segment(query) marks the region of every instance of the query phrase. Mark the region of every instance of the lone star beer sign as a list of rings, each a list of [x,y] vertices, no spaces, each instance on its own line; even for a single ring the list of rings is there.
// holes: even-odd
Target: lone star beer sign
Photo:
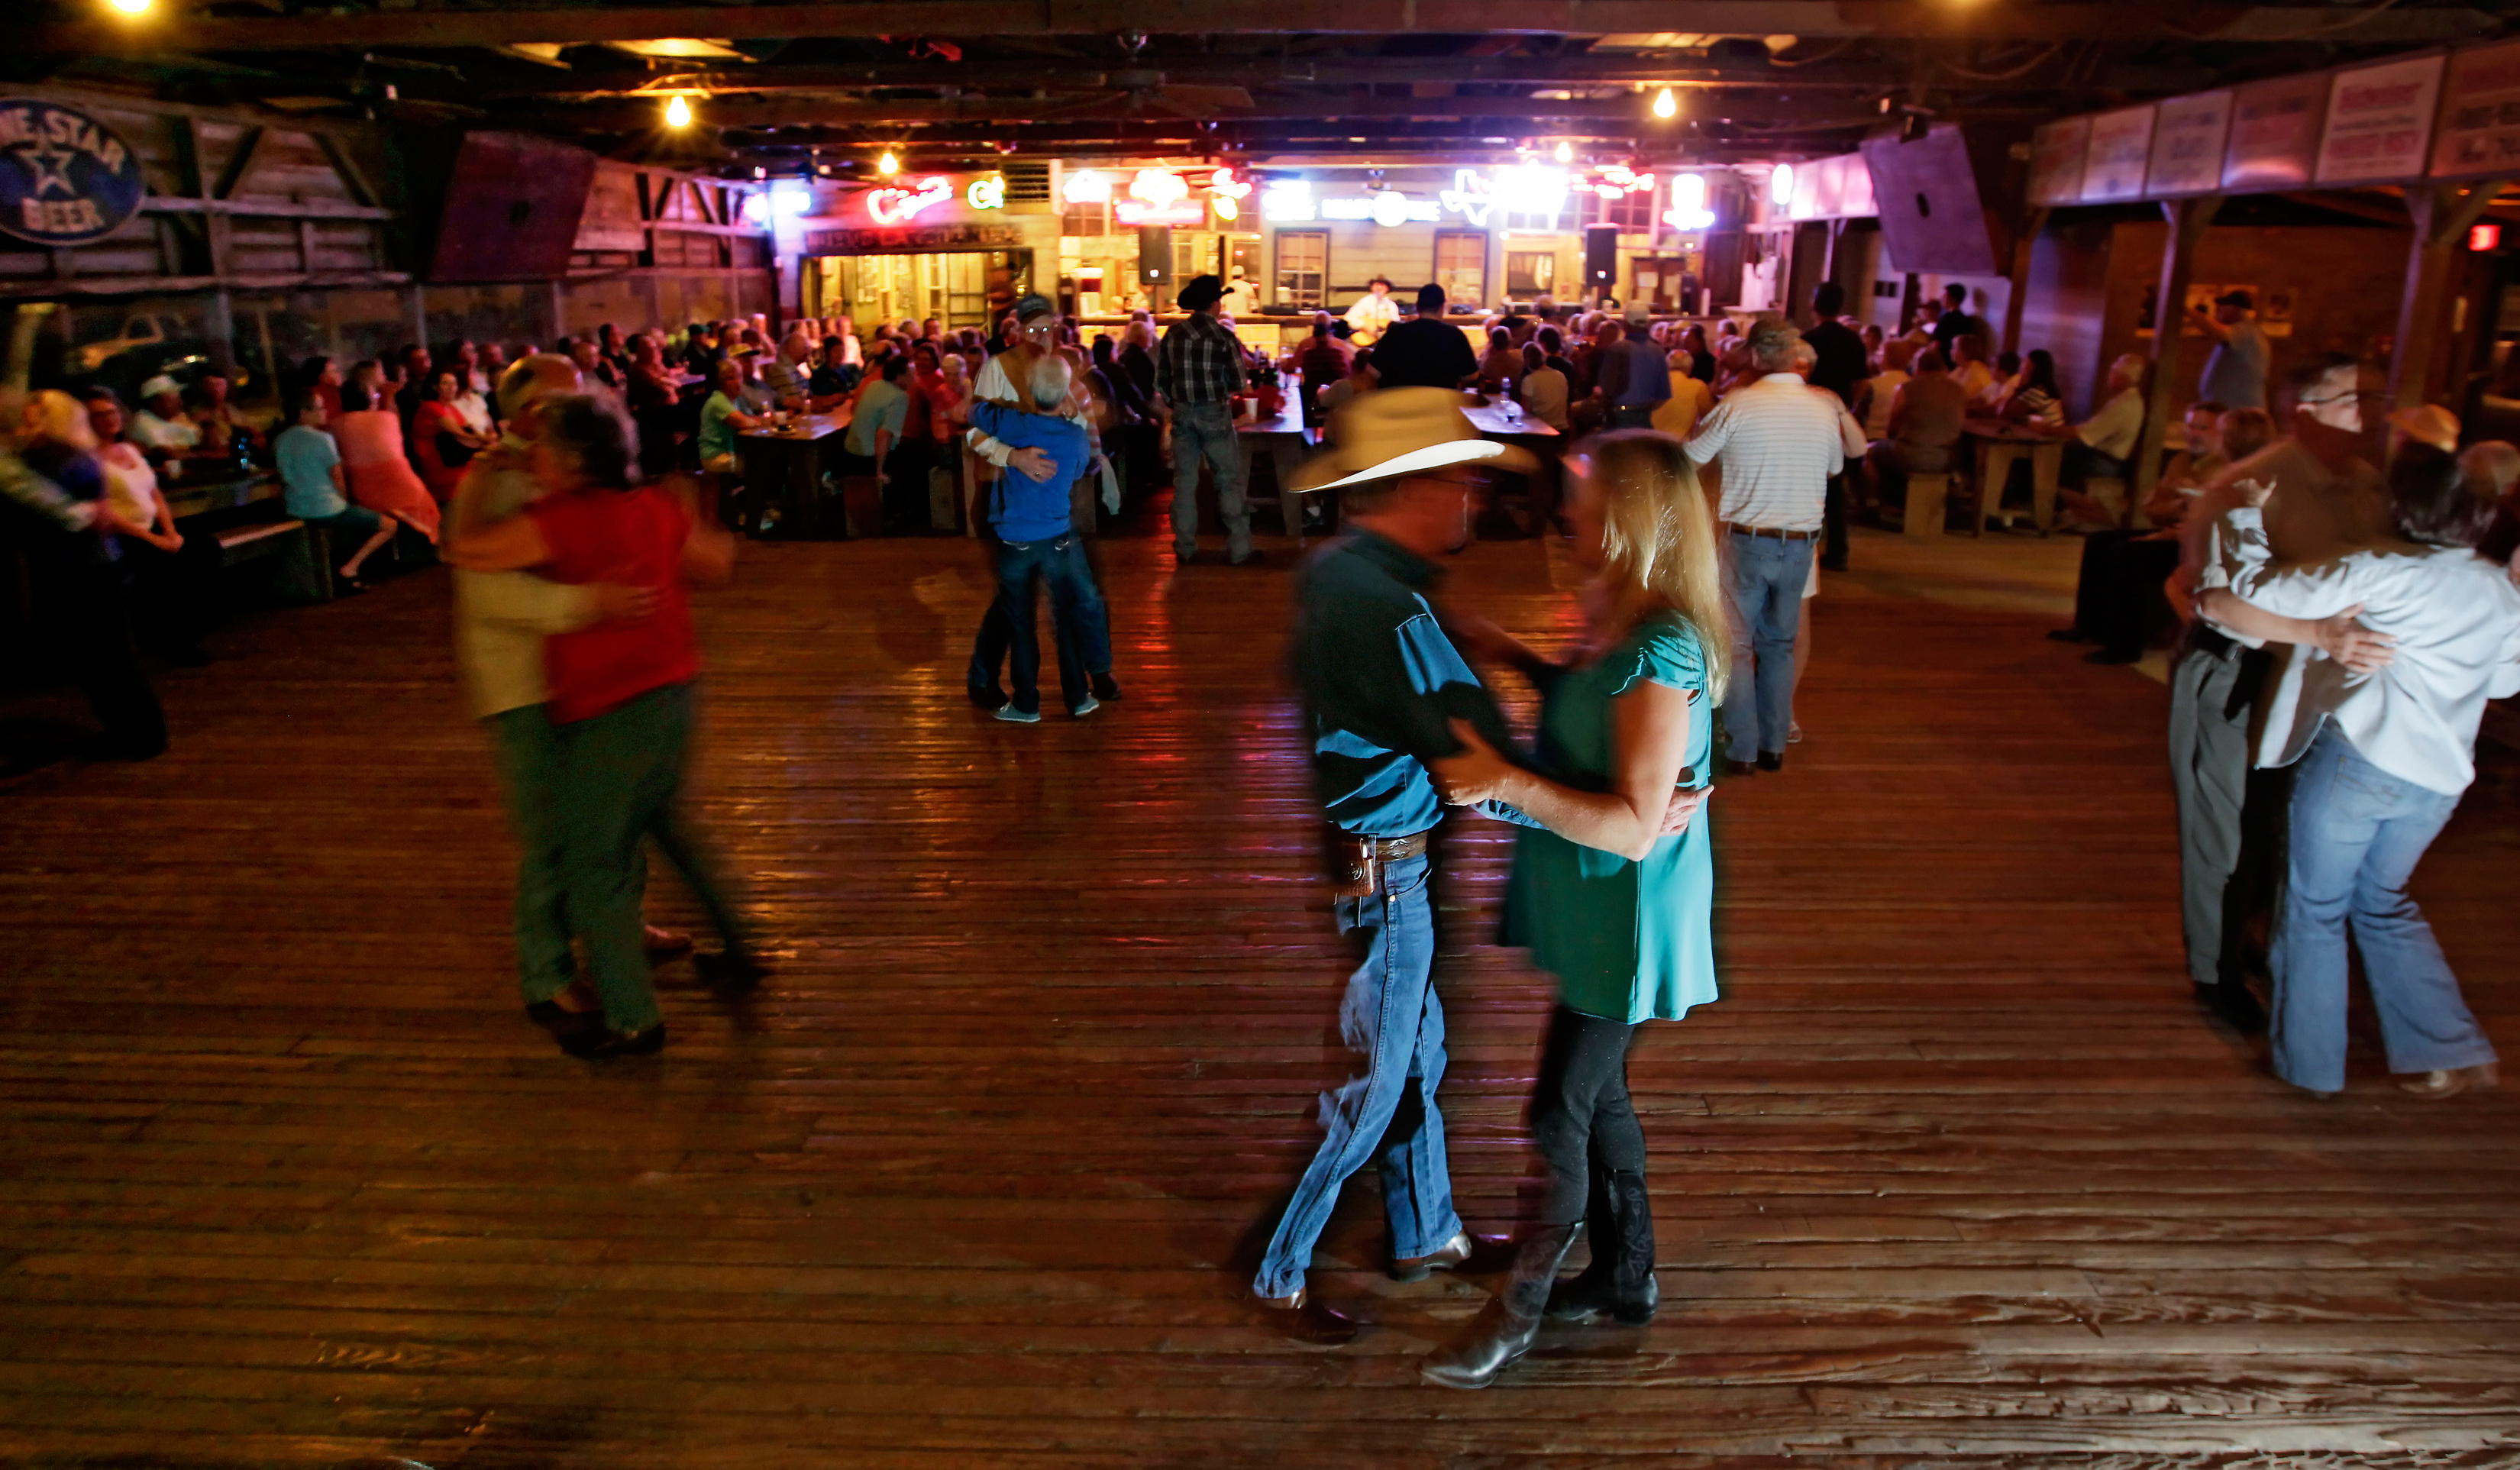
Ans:
[[[112,130],[75,109],[34,99],[0,99],[0,231],[40,245],[63,246],[86,244],[107,237],[133,215],[147,189],[139,160]]]

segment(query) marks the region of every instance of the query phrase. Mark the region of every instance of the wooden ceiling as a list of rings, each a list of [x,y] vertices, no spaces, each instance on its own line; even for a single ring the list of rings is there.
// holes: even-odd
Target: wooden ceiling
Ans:
[[[1287,154],[1436,157],[1564,139],[1588,150],[1713,160],[1840,151],[1885,120],[1916,115],[2013,122],[2502,31],[2503,16],[2453,2],[2201,7],[2149,0],[1283,0],[1235,7],[1176,0],[895,0],[819,5],[609,6],[404,4],[373,10],[260,0],[195,6],[168,0],[135,21],[88,0],[40,0],[7,66],[18,79],[146,85],[166,98],[528,128],[574,138],[608,155],[742,172],[823,161],[846,169],[883,146],[935,165],[966,157],[1113,152],[1191,152],[1259,161]],[[698,120],[679,132],[662,123],[666,96],[685,94]],[[1674,87],[1679,115],[1654,117],[1653,93]]]

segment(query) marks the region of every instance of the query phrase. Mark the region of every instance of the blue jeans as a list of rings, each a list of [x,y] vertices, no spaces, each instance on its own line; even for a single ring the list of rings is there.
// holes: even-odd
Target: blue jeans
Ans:
[[[2344,1087],[2348,999],[2347,923],[2360,947],[2392,1071],[2408,1074],[2494,1061],[2497,1054],[2467,1008],[2432,931],[2406,888],[2418,861],[2452,814],[2458,798],[2401,780],[2368,763],[2331,727],[2321,732],[2298,766],[2291,803],[2288,877],[2270,955],[2274,986],[2271,1037],[2275,1069],[2286,1081],[2317,1091]]]
[[[1038,682],[1040,655],[1034,587],[1036,579],[1048,584],[1058,636],[1054,639],[1063,696],[1071,711],[1090,697],[1089,674],[1108,671],[1111,665],[1107,614],[1079,537],[1071,535],[1030,543],[1000,543],[997,554],[998,587],[997,608],[1005,614],[1011,639],[1011,701],[1017,710],[1037,714],[1041,702]]]
[[[1174,488],[1171,514],[1177,555],[1188,556],[1195,552],[1198,522],[1197,468],[1204,460],[1216,490],[1230,559],[1242,560],[1252,553],[1250,513],[1242,493],[1243,473],[1240,445],[1231,403],[1178,405],[1172,419]]]
[[[1429,979],[1435,942],[1427,858],[1384,865],[1381,891],[1365,898],[1336,901],[1337,925],[1363,955],[1349,981],[1339,1015],[1342,1040],[1365,1061],[1366,1071],[1320,1097],[1324,1138],[1278,1225],[1253,1285],[1258,1296],[1284,1297],[1303,1287],[1311,1255],[1346,1180],[1377,1154],[1393,1257],[1428,1255],[1462,1230],[1452,1197],[1443,1125],[1435,1096],[1447,1063],[1443,1010]]]
[[[1729,687],[1722,707],[1729,760],[1751,761],[1762,751],[1782,754],[1792,722],[1793,651],[1814,552],[1814,542],[1733,534],[1729,536],[1732,656]]]

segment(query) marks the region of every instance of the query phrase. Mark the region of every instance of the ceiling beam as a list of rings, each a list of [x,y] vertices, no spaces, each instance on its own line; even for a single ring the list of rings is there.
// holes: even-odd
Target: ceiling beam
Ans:
[[[1122,85],[1111,77],[1131,69],[1158,71],[1171,81],[1254,87],[1400,85],[1426,82],[1512,84],[1538,87],[1643,84],[1773,88],[1788,84],[1798,90],[1878,90],[1890,85],[1879,66],[1778,70],[1756,67],[1720,67],[1684,60],[1651,61],[1627,57],[1487,59],[1465,58],[1403,58],[1322,61],[1271,58],[1229,61],[1148,57],[1130,68],[1119,64],[1047,67],[1036,62],[785,65],[712,70],[640,72],[585,71],[492,83],[470,94],[492,99],[634,96],[664,89],[764,94],[938,87],[1104,89]],[[2052,90],[2052,83],[2023,83],[2024,89]]]
[[[698,120],[723,129],[760,129],[803,125],[898,126],[960,122],[1066,122],[1081,119],[1128,119],[1166,114],[1161,108],[1136,107],[1117,93],[1087,97],[844,102],[794,99],[771,102],[712,100],[698,105]],[[1546,120],[1611,122],[1640,133],[1670,130],[1674,125],[1650,116],[1650,99],[1642,95],[1609,99],[1544,100],[1527,97],[1380,97],[1351,93],[1337,96],[1256,97],[1252,107],[1220,109],[1185,120],[1218,122],[1329,119],[1497,119],[1516,123]],[[1878,111],[1834,102],[1822,108],[1776,99],[1740,99],[1694,93],[1684,100],[1681,121],[1732,121],[1822,130],[1861,127],[1879,121]],[[655,128],[660,102],[536,111],[537,122],[569,130],[622,132]]]
[[[835,4],[527,8],[248,18],[160,14],[126,22],[106,19],[24,26],[16,38],[22,50],[39,54],[275,51],[377,47],[467,47],[717,36],[763,38],[1054,36],[1142,31],[1158,34],[1577,34],[1678,32],[1756,36],[1782,33],[1817,39],[1886,37],[2007,40],[2182,40],[2425,43],[2488,35],[2498,22],[2476,10],[2178,5],[2162,0],[1933,5],[1908,0],[1454,0],[1435,6],[1413,0],[1275,0],[1266,6],[1225,7],[1208,0],[845,0]]]

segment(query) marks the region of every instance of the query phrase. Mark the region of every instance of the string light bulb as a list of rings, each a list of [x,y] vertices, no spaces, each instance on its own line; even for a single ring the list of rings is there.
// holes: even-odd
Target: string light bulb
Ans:
[[[879,174],[887,176],[897,174],[900,169],[899,159],[892,151],[887,150],[879,156],[877,166]]]
[[[1561,140],[1556,146],[1553,155],[1554,160],[1561,164],[1572,162],[1573,153],[1570,142]]]
[[[693,122],[693,112],[686,98],[679,94],[670,98],[664,112],[664,120],[669,127],[679,129],[687,127]]]
[[[1660,89],[1656,95],[1652,104],[1652,112],[1657,118],[1670,119],[1677,115],[1678,108],[1676,97],[1672,88],[1667,86]]]
[[[109,7],[121,15],[135,17],[144,15],[152,9],[153,0],[108,0]]]

